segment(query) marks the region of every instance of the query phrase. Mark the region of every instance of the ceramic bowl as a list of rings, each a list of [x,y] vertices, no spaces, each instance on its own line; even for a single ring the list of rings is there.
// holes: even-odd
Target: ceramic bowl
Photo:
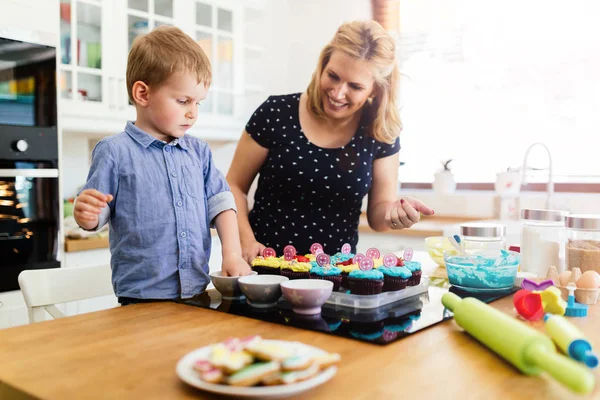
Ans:
[[[520,254],[512,251],[492,250],[466,250],[467,256],[459,254],[457,250],[448,250],[443,252],[449,281],[453,285],[465,290],[478,291],[485,291],[506,290],[514,285],[516,278],[520,261]]]
[[[298,314],[307,315],[321,314],[321,307],[331,295],[333,288],[333,282],[319,279],[299,279],[281,283],[281,286],[284,296],[292,305],[292,310]]]
[[[259,308],[266,308],[275,306],[282,293],[280,283],[289,281],[289,278],[278,275],[250,275],[239,278],[238,282],[242,293],[246,296],[248,302],[251,306]]]
[[[222,299],[229,300],[236,300],[240,299],[244,297],[239,287],[238,281],[240,277],[232,277],[222,276],[222,271],[215,271],[210,273],[211,281],[215,287],[216,290],[220,292]],[[253,271],[249,275],[257,275],[257,272]]]
[[[431,258],[438,266],[443,267],[445,266],[445,260],[444,262],[443,252],[447,250],[452,250],[453,248],[448,238],[444,236],[433,236],[425,238],[425,243],[428,253]]]

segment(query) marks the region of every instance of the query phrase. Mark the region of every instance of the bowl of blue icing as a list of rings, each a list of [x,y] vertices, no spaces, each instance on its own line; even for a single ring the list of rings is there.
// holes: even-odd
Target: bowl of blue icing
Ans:
[[[491,291],[511,289],[515,282],[520,262],[520,254],[512,251],[489,249],[479,249],[465,250],[466,256],[453,249],[444,251],[443,253],[450,284],[466,290],[481,291]]]

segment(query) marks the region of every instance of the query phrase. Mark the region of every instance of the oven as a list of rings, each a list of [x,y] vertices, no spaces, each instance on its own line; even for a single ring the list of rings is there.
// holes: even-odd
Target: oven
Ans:
[[[59,256],[60,212],[59,195],[56,69],[56,50],[52,47],[0,37],[0,292],[19,289],[17,278],[20,272],[26,269],[60,268]]]

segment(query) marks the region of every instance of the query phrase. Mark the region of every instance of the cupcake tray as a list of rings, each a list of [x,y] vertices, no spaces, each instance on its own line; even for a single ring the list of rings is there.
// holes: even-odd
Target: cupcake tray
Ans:
[[[338,292],[333,292],[325,304],[327,304],[358,309],[369,309],[381,307],[407,298],[419,295],[428,291],[429,285],[429,278],[422,276],[421,283],[417,286],[408,286],[404,289],[390,292],[385,292],[375,295],[357,295],[346,293],[345,288]]]

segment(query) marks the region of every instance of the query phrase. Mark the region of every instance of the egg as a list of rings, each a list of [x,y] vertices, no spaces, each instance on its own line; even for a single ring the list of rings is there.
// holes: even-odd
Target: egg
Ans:
[[[600,287],[600,275],[597,271],[590,270],[583,273],[581,277],[576,282],[578,288],[591,289],[595,289]]]
[[[562,286],[567,286],[568,283],[571,276],[571,271],[569,270],[562,272],[559,275],[559,279],[561,287]]]

